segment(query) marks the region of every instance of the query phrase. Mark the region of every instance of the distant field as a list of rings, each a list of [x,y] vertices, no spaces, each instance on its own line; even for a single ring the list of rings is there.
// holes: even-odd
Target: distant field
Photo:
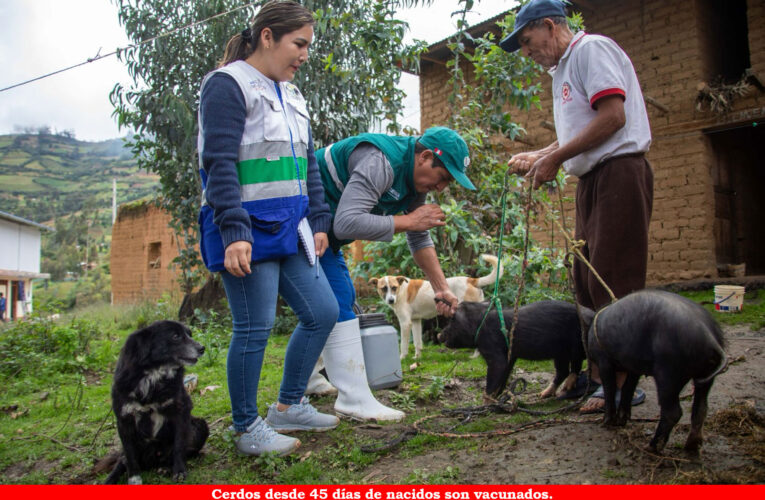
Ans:
[[[35,177],[27,176],[26,177],[7,175],[0,175],[0,183],[5,191],[21,191],[27,193],[33,193],[43,191],[43,187],[35,183]]]
[[[66,216],[81,210],[85,203],[93,203],[105,209],[111,207],[112,179],[118,179],[118,200],[124,203],[147,197],[153,197],[158,190],[159,176],[138,170],[135,160],[121,139],[98,142],[85,142],[61,135],[22,134],[0,136],[0,210],[39,222],[45,222],[37,219]]]
[[[58,190],[63,190],[68,188],[70,189],[75,186],[70,186],[71,183],[63,180],[47,177],[37,177],[33,181],[45,187],[49,187]]]
[[[0,166],[8,165],[11,166],[18,166],[30,160],[30,154],[24,151],[16,150],[12,150],[7,152],[4,154],[0,155]]]

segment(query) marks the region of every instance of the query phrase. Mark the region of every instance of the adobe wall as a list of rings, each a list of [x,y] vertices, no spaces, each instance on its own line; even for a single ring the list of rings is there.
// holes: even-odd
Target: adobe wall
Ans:
[[[165,293],[181,294],[177,278],[178,273],[171,261],[178,255],[173,231],[169,227],[170,215],[156,206],[149,204],[121,206],[112,231],[111,258],[112,290],[114,304],[125,304],[157,299]]]
[[[736,100],[733,111],[723,118],[708,111],[696,111],[697,83],[706,80],[705,39],[709,18],[703,1],[589,1],[598,11],[581,9],[588,32],[610,36],[630,55],[645,95],[666,107],[666,111],[647,103],[653,141],[648,157],[654,171],[654,210],[650,228],[648,278],[649,285],[717,275],[715,248],[715,197],[713,175],[715,160],[706,130],[765,119],[765,94],[753,88],[748,97]],[[451,89],[446,85],[449,75],[445,67],[437,64],[426,64],[420,77],[421,125],[423,130],[432,124],[445,122],[448,110],[446,104]],[[542,109],[516,113],[513,119],[527,129],[528,135],[520,142],[508,143],[508,154],[543,147],[554,141],[554,133],[541,125],[543,121],[553,122],[549,75],[543,74]],[[765,1],[748,0],[747,6],[751,67],[762,80],[765,76]],[[571,178],[565,194],[573,197],[576,178]],[[549,241],[549,229],[544,240],[539,230],[535,236],[541,241]],[[566,209],[569,215],[574,211],[570,204]]]

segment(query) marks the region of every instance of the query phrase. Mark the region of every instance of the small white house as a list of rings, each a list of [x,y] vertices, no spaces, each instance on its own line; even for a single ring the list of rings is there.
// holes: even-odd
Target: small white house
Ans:
[[[40,272],[41,238],[41,230],[54,231],[53,228],[0,211],[0,291],[5,299],[5,320],[16,320],[32,312],[33,280],[40,278],[50,278],[49,274]]]

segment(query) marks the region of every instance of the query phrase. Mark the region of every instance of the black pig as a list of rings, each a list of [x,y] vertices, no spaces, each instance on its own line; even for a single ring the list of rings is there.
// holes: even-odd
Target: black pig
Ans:
[[[580,322],[575,305],[568,302],[545,300],[519,307],[518,324],[513,335],[512,357],[508,360],[507,342],[501,331],[497,311],[493,308],[486,319],[476,340],[476,333],[488,306],[488,302],[464,302],[459,305],[454,316],[438,337],[448,348],[477,347],[487,365],[486,394],[495,398],[504,390],[509,376],[517,359],[539,360],[554,359],[555,375],[549,386],[541,393],[541,397],[552,397],[559,386],[566,380],[565,390],[570,390],[576,383],[577,376],[586,357],[582,340]],[[505,308],[503,314],[508,336],[512,325],[514,310]],[[589,328],[594,312],[580,306],[585,328]]]
[[[645,290],[630,294],[599,311],[589,331],[588,345],[591,359],[599,368],[605,395],[605,409],[604,424],[623,426],[630,418],[633,393],[641,375],[651,375],[655,380],[661,411],[660,421],[648,448],[654,452],[662,452],[671,431],[682,415],[679,399],[680,392],[690,380],[694,380],[694,397],[692,405],[691,428],[684,447],[688,452],[697,453],[702,442],[702,428],[707,412],[707,398],[715,377],[727,366],[723,335],[719,326],[705,309],[688,299],[672,293],[652,290]],[[615,407],[616,382],[615,373],[625,371],[629,373],[622,388],[619,408]]]

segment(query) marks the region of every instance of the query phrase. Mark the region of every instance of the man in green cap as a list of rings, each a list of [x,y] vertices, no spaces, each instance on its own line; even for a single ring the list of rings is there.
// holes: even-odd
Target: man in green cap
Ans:
[[[445,224],[445,216],[439,205],[426,203],[427,192],[435,191],[442,192],[453,180],[473,191],[475,187],[464,173],[470,162],[467,144],[454,130],[444,127],[431,127],[420,137],[393,136],[367,133],[345,139],[317,151],[316,155],[327,201],[334,216],[329,233],[329,247],[319,260],[340,305],[339,319],[327,341],[322,355],[328,377],[339,393],[334,409],[340,414],[363,420],[402,420],[404,413],[387,407],[376,401],[368,386],[361,345],[359,325],[352,308],[355,301],[355,290],[341,250],[342,246],[355,240],[391,241],[395,233],[406,232],[408,245],[415,261],[433,286],[439,314],[451,316],[459,300],[449,289],[428,230]],[[328,393],[334,390],[318,372],[322,368],[318,365],[309,381],[307,393]]]

